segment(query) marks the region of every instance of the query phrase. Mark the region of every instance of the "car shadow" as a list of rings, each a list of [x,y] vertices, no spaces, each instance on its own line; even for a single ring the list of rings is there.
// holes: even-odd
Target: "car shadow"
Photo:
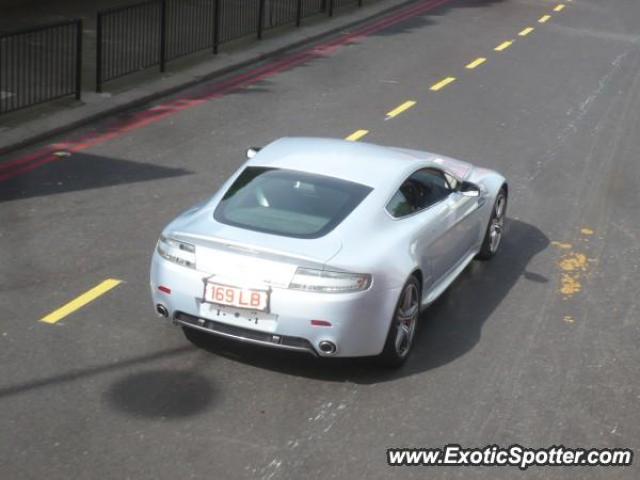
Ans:
[[[51,161],[30,172],[26,175],[20,174],[3,182],[0,191],[0,202],[5,202],[106,187],[170,178],[192,174],[192,172],[183,168],[167,167],[102,156],[84,152],[72,153],[68,152],[65,157],[55,161]],[[48,154],[45,159],[52,158],[54,154]],[[6,169],[11,172],[10,168]]]
[[[291,375],[327,381],[367,384],[378,383],[428,371],[453,361],[473,349],[481,339],[482,327],[518,280],[522,277],[529,281],[542,282],[548,281],[544,276],[526,269],[533,257],[549,245],[549,239],[537,227],[515,219],[507,219],[506,233],[499,254],[489,262],[474,261],[436,302],[423,313],[411,357],[402,368],[395,370],[385,369],[376,364],[374,359],[319,359],[308,355],[268,349],[212,337],[201,347],[208,351],[256,367]]]

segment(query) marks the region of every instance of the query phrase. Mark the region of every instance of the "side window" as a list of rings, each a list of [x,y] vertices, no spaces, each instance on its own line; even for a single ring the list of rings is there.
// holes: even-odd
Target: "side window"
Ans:
[[[387,210],[392,216],[396,218],[401,217],[407,215],[416,211],[415,205],[411,204],[402,192],[401,190],[398,190],[389,202],[387,206]]]
[[[387,210],[392,216],[396,218],[404,216],[426,208],[444,199],[451,193],[452,189],[444,173],[436,169],[427,168],[418,171],[413,174],[403,183],[387,205]]]

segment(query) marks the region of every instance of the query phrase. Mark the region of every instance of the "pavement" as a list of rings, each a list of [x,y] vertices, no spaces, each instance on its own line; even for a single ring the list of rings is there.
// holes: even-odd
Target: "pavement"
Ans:
[[[79,18],[83,20],[83,49],[82,98],[79,102],[71,96],[0,116],[0,163],[4,154],[123,110],[138,106],[176,91],[222,75],[252,63],[276,56],[326,35],[353,28],[362,22],[394,10],[407,3],[407,0],[385,0],[366,2],[358,9],[355,3],[336,9],[333,17],[328,17],[326,12],[304,18],[300,29],[290,25],[271,30],[265,30],[262,41],[257,41],[251,36],[231,43],[221,45],[218,54],[214,56],[210,51],[204,51],[168,62],[166,71],[161,74],[156,66],[105,84],[102,93],[96,93],[95,71],[96,59],[96,15],[98,10],[132,3],[126,0],[97,0],[89,2],[77,2],[69,0],[53,0],[45,5],[28,5],[3,9],[0,19],[0,32],[53,22]]]
[[[635,0],[511,1],[450,0],[440,5],[422,0],[343,33],[335,33],[299,49],[88,124],[41,144],[9,153],[0,171],[0,363],[3,367],[0,382],[0,478],[201,479],[431,478],[638,479],[640,467],[537,467],[522,471],[514,467],[388,467],[385,450],[392,447],[437,448],[453,442],[468,447],[517,444],[534,448],[554,446],[640,449],[638,364],[640,335],[637,280],[640,266],[640,139],[640,6]],[[178,213],[210,196],[244,160],[244,149],[292,134],[343,138],[359,130],[366,131],[359,141],[435,151],[501,171],[510,181],[510,201],[506,233],[500,254],[489,263],[474,262],[422,317],[412,358],[398,371],[381,370],[367,360],[322,361],[219,341],[199,350],[153,312],[148,289],[148,262],[162,227]],[[101,284],[94,300],[75,304],[54,324],[40,320]],[[417,103],[395,116],[386,115],[409,100]]]

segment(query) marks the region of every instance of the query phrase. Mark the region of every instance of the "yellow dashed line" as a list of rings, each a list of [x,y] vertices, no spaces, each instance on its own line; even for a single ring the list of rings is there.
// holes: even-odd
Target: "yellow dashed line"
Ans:
[[[549,15],[544,15],[537,21],[540,23],[545,23],[552,17]]]
[[[565,5],[561,4],[557,5],[553,10],[556,12],[559,12],[563,10],[565,7]]]
[[[394,109],[390,111],[386,114],[387,118],[392,118],[397,116],[410,108],[412,108],[416,103],[416,101],[410,100],[403,103]]]
[[[65,317],[76,311],[120,284],[122,280],[111,279],[107,279],[95,287],[81,295],[65,305],[42,318],[40,321],[49,324],[54,324]]]
[[[432,91],[438,91],[456,80],[456,78],[454,77],[448,77],[431,86],[430,89]]]
[[[496,47],[494,50],[500,52],[505,50],[511,46],[513,42],[514,41],[505,41]]]
[[[532,27],[527,27],[518,33],[518,35],[523,37],[526,36],[531,33],[535,29]]]
[[[369,133],[369,131],[367,130],[357,130],[345,138],[345,140],[352,141],[357,141]]]
[[[486,62],[486,58],[480,57],[479,57],[467,65],[466,66],[465,68],[470,69],[474,69],[485,62]]]
[[[586,227],[584,228],[583,228],[579,231],[584,235],[585,235],[589,236],[594,234],[594,231],[591,229]]]

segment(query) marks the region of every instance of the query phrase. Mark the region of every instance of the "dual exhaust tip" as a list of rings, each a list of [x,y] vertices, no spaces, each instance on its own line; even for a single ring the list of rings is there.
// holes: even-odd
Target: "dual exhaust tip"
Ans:
[[[325,355],[333,355],[337,352],[337,348],[336,344],[330,341],[326,340],[323,340],[319,342],[318,347],[321,352]]]
[[[156,307],[156,311],[158,315],[164,318],[167,318],[168,316],[168,312],[167,308],[163,305],[161,304],[157,304]]]

